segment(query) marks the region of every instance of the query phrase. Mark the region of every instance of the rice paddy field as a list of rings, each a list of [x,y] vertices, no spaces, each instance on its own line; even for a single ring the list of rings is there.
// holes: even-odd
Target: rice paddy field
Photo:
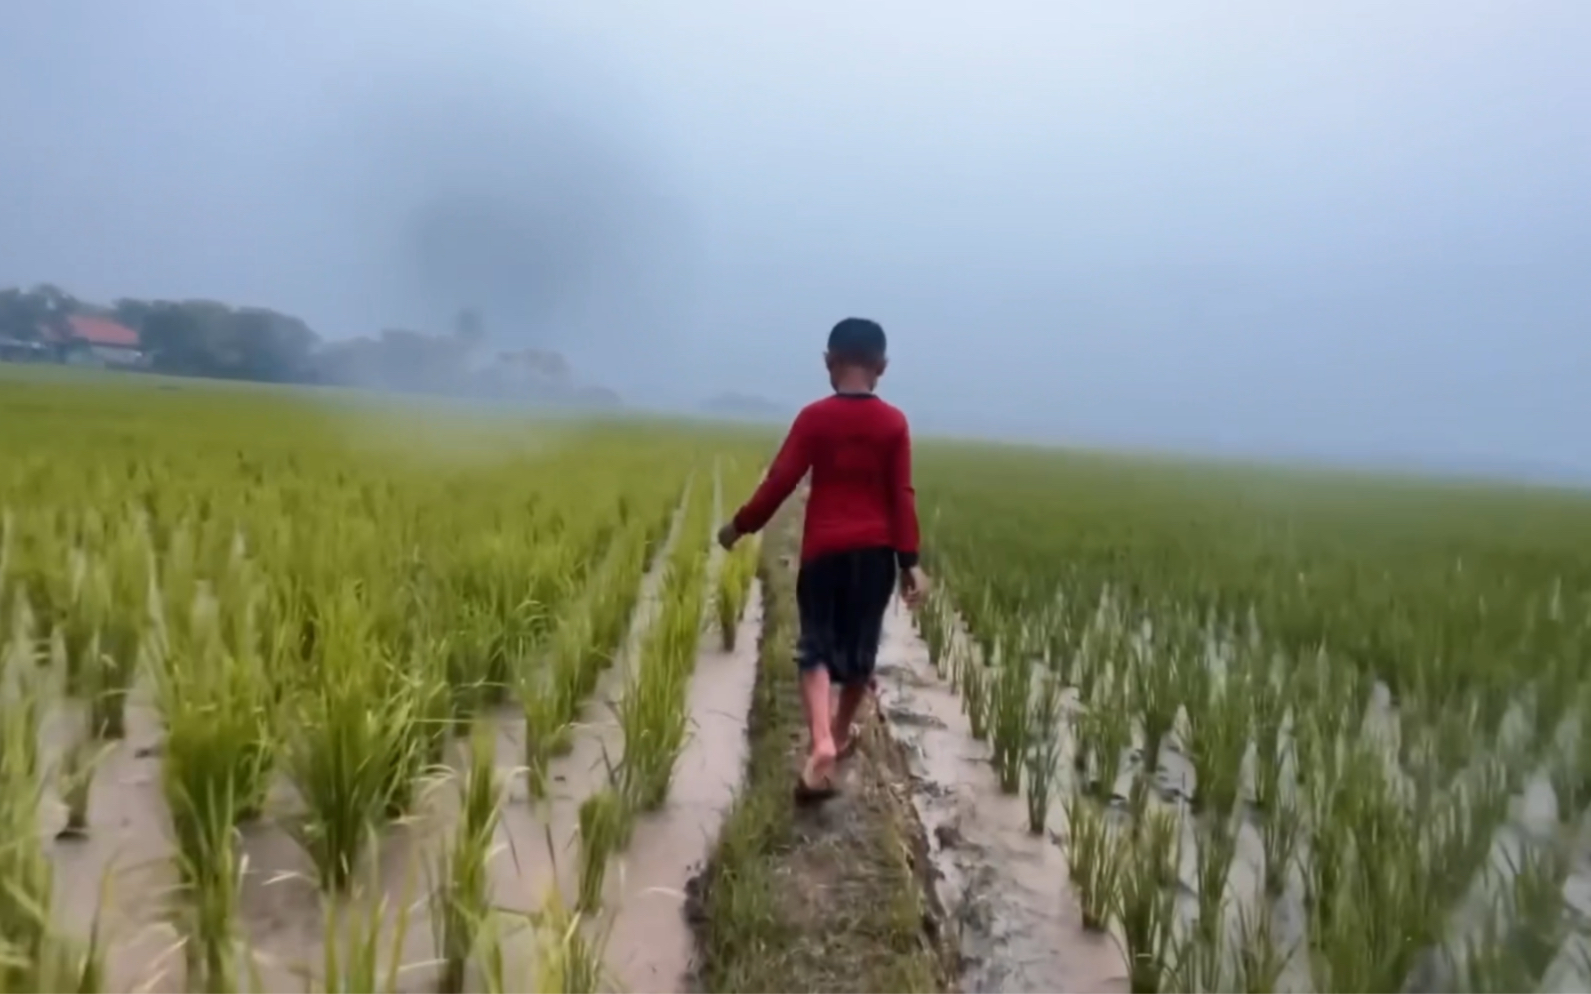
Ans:
[[[798,507],[763,538],[722,554],[710,535],[757,481],[776,441],[770,433],[666,422],[538,420],[443,408],[390,408],[340,395],[136,378],[2,376],[0,392],[0,990],[423,991],[773,990],[1504,991],[1591,989],[1591,884],[1584,813],[1591,802],[1591,499],[1571,493],[921,442],[917,485],[935,594],[917,617],[890,612],[875,719],[838,802],[812,814],[788,806],[792,555]],[[882,837],[866,874],[845,861]],[[824,871],[855,885],[813,894]],[[861,925],[838,927],[834,909],[856,906]]]

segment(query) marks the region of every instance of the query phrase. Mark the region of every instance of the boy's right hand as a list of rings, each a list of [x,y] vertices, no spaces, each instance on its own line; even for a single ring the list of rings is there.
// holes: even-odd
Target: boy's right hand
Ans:
[[[900,587],[901,595],[908,608],[914,610],[922,604],[926,597],[929,586],[929,579],[920,567],[914,566],[900,572]]]

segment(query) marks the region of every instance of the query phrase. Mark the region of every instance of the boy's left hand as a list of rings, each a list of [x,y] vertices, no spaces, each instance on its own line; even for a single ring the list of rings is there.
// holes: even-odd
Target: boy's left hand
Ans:
[[[732,521],[723,525],[718,532],[717,537],[718,542],[723,549],[731,550],[741,536],[741,534]]]

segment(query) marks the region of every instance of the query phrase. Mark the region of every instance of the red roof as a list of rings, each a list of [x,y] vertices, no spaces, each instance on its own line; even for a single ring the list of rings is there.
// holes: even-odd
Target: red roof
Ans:
[[[95,345],[130,348],[136,348],[141,344],[137,331],[109,319],[79,314],[67,316],[66,321],[70,337]]]

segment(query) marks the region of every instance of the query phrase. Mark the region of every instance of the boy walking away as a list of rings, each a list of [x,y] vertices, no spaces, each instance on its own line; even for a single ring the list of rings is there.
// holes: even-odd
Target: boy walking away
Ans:
[[[918,606],[928,583],[918,564],[919,529],[912,480],[909,430],[904,414],[875,395],[876,384],[887,366],[885,333],[877,322],[849,317],[831,329],[825,358],[833,393],[801,410],[758,490],[719,532],[719,541],[727,550],[743,535],[760,531],[809,471],[811,475],[797,586],[800,634],[797,652],[803,707],[810,734],[810,752],[795,794],[799,803],[819,802],[836,794],[837,764],[856,748],[855,716],[871,688],[885,614],[897,583],[908,606]],[[831,712],[830,684],[841,687],[838,708]]]

